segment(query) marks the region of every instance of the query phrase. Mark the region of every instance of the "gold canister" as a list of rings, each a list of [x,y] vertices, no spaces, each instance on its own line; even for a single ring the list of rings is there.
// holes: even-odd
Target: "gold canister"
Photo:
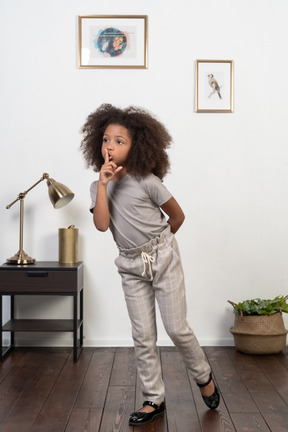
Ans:
[[[73,224],[67,228],[59,228],[59,263],[66,263],[70,264],[78,262],[78,230]]]

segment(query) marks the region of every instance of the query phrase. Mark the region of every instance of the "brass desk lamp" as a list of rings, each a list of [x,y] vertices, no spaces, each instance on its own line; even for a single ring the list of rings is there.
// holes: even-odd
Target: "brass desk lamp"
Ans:
[[[44,180],[47,180],[48,192],[50,200],[55,209],[61,208],[70,202],[74,197],[74,195],[69,188],[62,184],[57,182],[53,179],[48,176],[50,174],[44,173],[41,179],[24,192],[19,194],[16,200],[15,200],[10,204],[5,207],[8,209],[15,203],[20,200],[20,226],[19,247],[19,251],[12,257],[6,260],[6,264],[17,264],[19,265],[34,264],[35,260],[26,254],[23,249],[23,229],[24,207],[24,199],[28,192]]]

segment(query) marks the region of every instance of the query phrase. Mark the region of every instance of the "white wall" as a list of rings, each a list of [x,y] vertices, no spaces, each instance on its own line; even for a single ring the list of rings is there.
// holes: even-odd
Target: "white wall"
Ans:
[[[176,141],[170,151],[172,170],[165,183],[182,206],[186,216],[185,223],[177,235],[182,254],[187,286],[188,318],[202,345],[233,344],[229,329],[233,322],[233,311],[226,299],[236,301],[257,297],[271,298],[288,292],[288,186],[288,145],[286,75],[288,70],[287,47],[287,22],[288,4],[286,0],[243,0],[239,2],[228,0],[181,0],[177,2],[164,0],[83,1],[69,0],[0,0],[1,64],[1,129],[0,259],[2,263],[18,250],[19,204],[6,211],[5,206],[47,172],[55,179],[68,185],[75,192],[75,198],[69,206],[55,212],[47,199],[46,185],[40,185],[27,196],[25,203],[24,250],[39,261],[58,259],[58,228],[74,224],[79,228],[80,237],[79,258],[85,262],[85,345],[130,345],[132,341],[120,281],[113,260],[117,253],[110,234],[95,231],[89,211],[89,185],[97,176],[86,168],[79,147],[81,139],[80,130],[88,114],[105,101],[123,107],[133,104],[145,107],[156,113],[167,126]],[[77,69],[77,16],[86,14],[149,15],[149,68],[145,70]],[[235,61],[235,112],[229,114],[195,113],[195,59],[222,59]],[[46,299],[44,306],[37,298],[25,299],[19,310],[20,316],[69,316],[71,305],[68,299]],[[65,334],[59,338],[35,339],[37,343],[71,343]],[[163,345],[170,343],[160,323],[159,340]],[[30,344],[33,335],[27,335]]]

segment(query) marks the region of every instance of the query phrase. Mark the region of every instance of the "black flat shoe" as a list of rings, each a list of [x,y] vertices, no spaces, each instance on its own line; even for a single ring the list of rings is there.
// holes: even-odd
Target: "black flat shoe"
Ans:
[[[206,405],[211,409],[215,409],[219,406],[220,400],[220,394],[214,382],[214,388],[215,386],[214,393],[210,396],[206,396],[201,393],[203,399]],[[202,384],[197,384],[199,388],[207,386],[212,380],[212,374],[210,373],[209,379],[206,383]]]
[[[146,424],[163,415],[165,410],[165,402],[162,402],[158,407],[158,405],[154,403],[149,401],[145,401],[142,406],[144,406],[148,405],[154,408],[154,411],[153,411],[149,413],[141,412],[137,411],[131,414],[129,420],[129,424],[134,426]]]

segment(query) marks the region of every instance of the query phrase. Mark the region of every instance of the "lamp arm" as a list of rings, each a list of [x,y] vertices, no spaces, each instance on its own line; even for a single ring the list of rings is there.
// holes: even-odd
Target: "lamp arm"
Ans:
[[[8,209],[12,206],[18,201],[22,199],[24,199],[28,192],[38,185],[41,182],[46,179],[48,180],[49,178],[49,174],[45,173],[44,173],[40,180],[39,180],[24,192],[19,194],[18,196],[13,202],[6,206],[6,209]]]

